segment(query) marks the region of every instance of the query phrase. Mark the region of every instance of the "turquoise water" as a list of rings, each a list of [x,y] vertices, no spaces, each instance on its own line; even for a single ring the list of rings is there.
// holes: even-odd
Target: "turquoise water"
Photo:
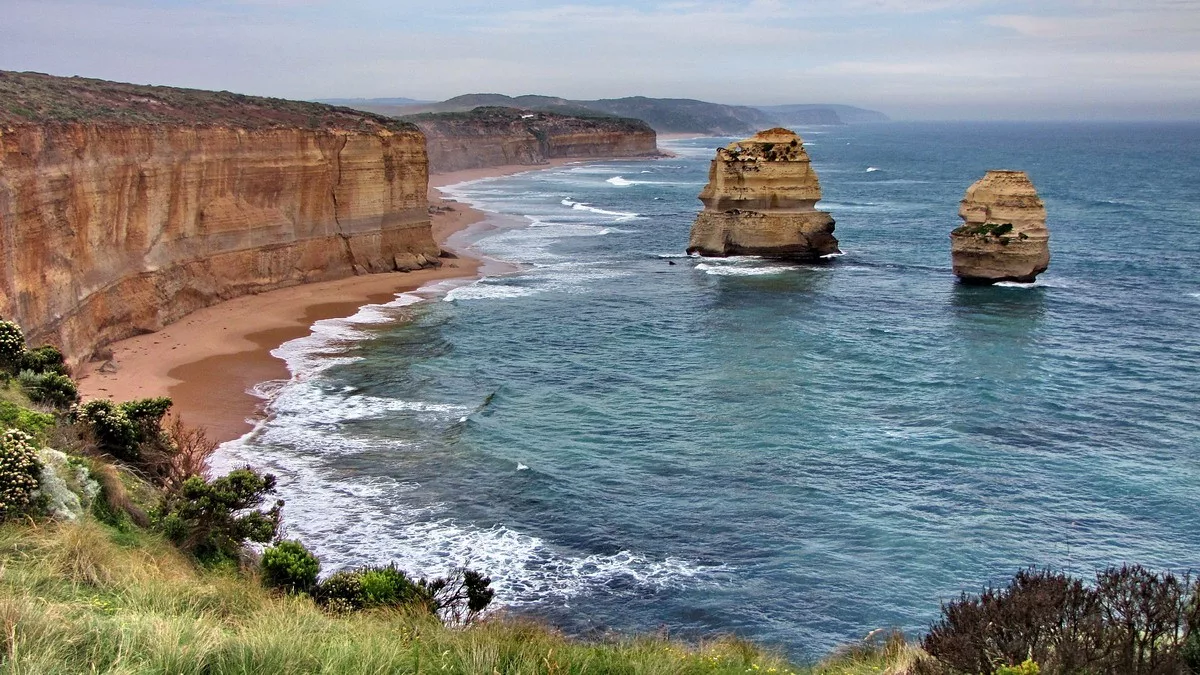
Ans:
[[[937,614],[939,602],[1033,564],[1082,573],[1126,561],[1179,570],[1200,565],[1200,437],[1196,391],[1200,393],[1200,125],[898,124],[802,129],[846,254],[827,265],[785,265],[756,259],[702,260],[681,256],[716,138],[670,142],[674,159],[592,163],[455,186],[452,195],[498,214],[457,243],[523,268],[474,283],[444,284],[315,328],[314,335],[279,349],[297,377],[266,387],[273,417],[248,438],[225,447],[227,461],[247,461],[279,473],[289,535],[302,537],[333,567],[391,561],[426,574],[464,563],[489,572],[508,611],[535,614],[578,634],[665,628],[685,638],[735,632],[808,659],[881,626],[921,632]],[[963,191],[989,168],[1026,169],[1048,205],[1052,266],[1033,286],[962,287],[949,272],[948,238]]]

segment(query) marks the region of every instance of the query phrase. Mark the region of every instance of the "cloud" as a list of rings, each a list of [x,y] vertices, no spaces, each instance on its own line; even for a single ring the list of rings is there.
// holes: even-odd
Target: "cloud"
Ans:
[[[538,93],[587,98],[638,94],[698,98],[734,103],[844,102],[924,115],[938,105],[990,115],[997,100],[1041,117],[1083,98],[1124,111],[1137,104],[1149,110],[1163,101],[1200,101],[1200,66],[1197,61],[1200,0],[1142,0],[1135,11],[1119,0],[859,0],[794,2],[782,0],[559,0],[441,0],[170,0],[4,0],[4,39],[0,41],[0,67],[300,98],[355,96],[405,96],[440,99],[467,92]]]

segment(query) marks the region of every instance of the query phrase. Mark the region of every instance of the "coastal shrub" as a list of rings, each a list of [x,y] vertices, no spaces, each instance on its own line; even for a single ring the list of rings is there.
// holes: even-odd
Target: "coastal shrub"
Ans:
[[[217,442],[209,439],[205,431],[199,427],[188,427],[179,416],[173,416],[170,422],[166,424],[159,441],[143,447],[143,463],[156,483],[169,493],[177,492],[186,480],[194,476],[204,477],[208,471],[210,458],[218,446]]]
[[[176,492],[165,497],[156,514],[156,521],[164,533],[183,550],[206,562],[236,560],[247,542],[266,543],[275,538],[281,519],[282,499],[265,511],[260,510],[266,497],[275,491],[276,480],[272,474],[259,474],[248,467],[232,471],[228,475],[209,481],[199,476],[188,478]]]
[[[1021,664],[1014,666],[1003,666],[997,669],[996,675],[1040,675],[1040,667],[1032,659],[1028,659]]]
[[[493,599],[495,591],[490,587],[491,579],[478,571],[465,568],[456,569],[449,577],[438,578],[431,581],[420,580],[419,584],[424,587],[432,599],[433,609],[445,623],[452,625],[464,625],[472,623],[487,607]]]
[[[959,600],[942,605],[942,617],[934,624],[922,643],[926,651],[951,672],[992,674],[1033,661],[1044,675],[1091,672],[1131,675],[1174,675],[1185,672],[1186,646],[1200,628],[1200,606],[1189,578],[1150,572],[1139,566],[1127,566],[1099,572],[1091,586],[1058,571],[1021,570],[1005,588],[986,587],[977,597],[964,594]]]
[[[163,442],[162,419],[172,405],[171,399],[164,397],[139,399],[118,404],[108,400],[96,399],[84,403],[74,409],[74,417],[88,428],[99,450],[122,460],[136,464],[140,458],[143,445]]]
[[[55,426],[55,419],[53,415],[28,409],[11,402],[0,400],[0,428],[12,428],[23,432],[35,438],[42,438],[47,431]]]
[[[9,429],[0,436],[0,521],[28,512],[35,504],[35,492],[40,486],[41,465],[31,435],[15,429]]]
[[[477,571],[464,568],[457,569],[446,577],[415,580],[392,564],[387,566],[374,566],[336,572],[315,587],[312,593],[315,600],[328,610],[342,612],[374,608],[417,608],[435,615],[448,625],[466,625],[472,623],[490,604],[494,596],[490,578]]]
[[[63,353],[55,347],[50,345],[45,345],[26,351],[22,356],[20,362],[20,369],[31,371],[35,373],[54,373],[65,376],[69,374]]]
[[[10,373],[16,372],[19,368],[23,356],[25,352],[26,344],[23,333],[18,325],[12,321],[0,320],[0,369]]]
[[[260,563],[263,583],[269,588],[281,589],[289,593],[309,592],[316,585],[320,568],[319,560],[298,541],[283,541],[264,551]]]
[[[22,370],[18,378],[22,388],[32,401],[45,404],[57,408],[68,408],[79,401],[79,394],[75,383],[70,377],[56,372],[37,372],[30,370]]]

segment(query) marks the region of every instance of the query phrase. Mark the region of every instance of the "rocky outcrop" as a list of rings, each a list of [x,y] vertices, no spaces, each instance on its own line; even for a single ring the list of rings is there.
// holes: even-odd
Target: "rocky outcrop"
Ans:
[[[642,157],[658,155],[656,132],[641,121],[618,118],[582,117],[499,107],[484,107],[461,113],[432,113],[409,117],[426,135],[430,171],[437,173],[509,165],[539,165],[556,158],[577,158]]]
[[[412,261],[436,259],[439,251],[431,236],[426,199],[426,160],[423,136],[412,126],[351,111],[216,93],[50,78],[86,88],[56,97],[35,88],[23,88],[22,115],[0,118],[0,316],[18,321],[33,343],[53,342],[76,364],[110,341],[156,330],[197,309],[236,296],[296,284],[413,266]],[[215,96],[234,110],[235,127],[191,118],[214,113],[204,103]],[[95,112],[77,106],[93,104],[102,93],[118,101]],[[26,74],[0,73],[0,86],[14,87],[12,80]],[[131,114],[113,110],[113,105],[132,105]],[[53,111],[77,105],[68,118]]]
[[[787,129],[775,128],[720,149],[711,164],[708,183],[699,196],[706,208],[697,216],[691,231],[687,252],[708,256],[753,255],[792,260],[814,260],[839,252],[837,239],[833,236],[834,220],[830,215],[814,208],[821,197],[819,181],[799,136]]]
[[[960,204],[959,215],[966,222],[950,234],[953,271],[963,282],[987,284],[1002,281],[1031,282],[1048,268],[1050,257],[1045,208],[1028,176],[1022,171],[989,170],[984,177],[971,186]]]

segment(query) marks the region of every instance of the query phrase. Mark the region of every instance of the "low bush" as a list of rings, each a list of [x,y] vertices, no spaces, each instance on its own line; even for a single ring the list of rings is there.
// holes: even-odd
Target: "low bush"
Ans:
[[[63,353],[55,347],[48,345],[44,345],[25,352],[20,359],[20,369],[31,371],[35,373],[54,373],[65,376],[69,374]]]
[[[371,566],[336,572],[315,587],[312,593],[316,601],[327,609],[341,612],[375,608],[417,608],[438,616],[445,623],[451,625],[466,625],[471,623],[488,607],[494,596],[494,590],[490,588],[491,579],[477,571],[464,568],[458,569],[446,577],[415,580],[392,564],[387,566]]]
[[[22,358],[25,353],[26,345],[23,333],[18,325],[12,321],[0,320],[0,369],[13,374],[19,370]]]
[[[163,442],[162,420],[173,403],[170,398],[161,397],[135,400],[118,404],[104,399],[94,399],[76,407],[73,412],[75,419],[83,423],[89,429],[98,449],[121,460],[135,464],[141,457],[143,445]]]
[[[0,436],[0,521],[26,513],[35,505],[34,494],[40,484],[41,465],[30,435],[16,429],[10,429]]]
[[[1123,675],[1178,675],[1186,672],[1189,646],[1200,632],[1200,593],[1188,578],[1150,572],[1139,566],[1128,566],[1101,571],[1091,586],[1058,571],[1021,570],[1005,588],[987,588],[978,596],[963,595],[959,600],[943,605],[941,619],[932,626],[922,645],[948,672],[992,674],[1003,668],[1023,667],[1028,660],[1036,664],[1043,675],[1075,673],[1119,673]]]
[[[453,625],[464,625],[472,623],[487,607],[493,599],[495,591],[490,587],[491,579],[477,571],[461,567],[448,577],[419,582],[431,596],[434,610],[444,622]]]
[[[283,541],[264,551],[260,563],[260,567],[263,583],[269,588],[279,589],[289,593],[309,592],[315,587],[320,569],[319,559],[304,547],[299,541]]]
[[[163,532],[183,550],[206,562],[236,560],[248,542],[267,543],[275,538],[280,523],[283,501],[279,500],[266,511],[259,510],[267,495],[275,491],[275,477],[270,474],[259,474],[248,467],[232,471],[228,475],[209,481],[197,475],[185,480],[178,491],[165,497],[156,515],[156,520]]]
[[[18,378],[22,388],[32,401],[63,409],[68,408],[79,401],[79,394],[75,383],[70,377],[56,372],[35,372],[31,370],[22,370]]]

